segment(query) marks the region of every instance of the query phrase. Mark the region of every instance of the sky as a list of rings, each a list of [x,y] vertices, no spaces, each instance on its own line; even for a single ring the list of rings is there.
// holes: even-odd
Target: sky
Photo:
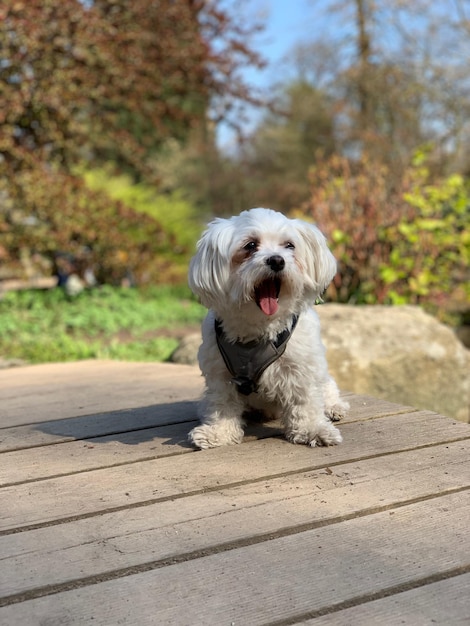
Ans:
[[[269,65],[265,70],[259,71],[251,70],[246,73],[248,77],[259,85],[266,86],[276,78],[276,71],[279,63],[298,42],[308,40],[311,32],[314,13],[314,5],[320,5],[325,3],[311,0],[252,0],[248,3],[251,14],[262,17],[266,29],[258,37],[255,43],[255,47],[267,60]]]
[[[261,88],[267,88],[281,78],[279,73],[282,62],[297,43],[304,41],[308,41],[312,31],[316,9],[326,6],[324,0],[247,0],[241,6],[244,16],[254,16],[260,18],[265,25],[264,31],[255,38],[253,47],[264,57],[267,62],[266,68],[259,70],[250,68],[243,71],[243,75],[248,83]],[[218,143],[222,148],[229,149],[235,140],[234,134],[224,124],[218,130]],[[249,112],[250,121],[247,128],[253,127],[261,114],[258,110]]]

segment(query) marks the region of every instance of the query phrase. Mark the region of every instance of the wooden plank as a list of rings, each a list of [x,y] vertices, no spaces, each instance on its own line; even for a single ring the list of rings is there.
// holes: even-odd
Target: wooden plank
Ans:
[[[247,624],[254,626],[268,622],[278,622],[315,611],[324,611],[365,594],[380,594],[393,587],[398,589],[411,585],[417,586],[431,577],[436,580],[469,571],[470,540],[468,530],[469,494],[458,493],[440,497],[438,503],[433,500],[420,502],[392,511],[386,511],[212,555],[148,571],[131,573],[123,577],[27,601],[0,609],[0,624],[76,623],[113,624],[177,624],[181,626],[199,624]]]
[[[463,574],[452,578],[429,584],[407,591],[403,591],[385,598],[369,601],[365,598],[357,598],[358,606],[337,611],[333,610],[327,615],[300,622],[305,626],[350,626],[355,623],[364,626],[377,626],[377,624],[403,624],[413,626],[429,626],[429,624],[453,625],[462,624],[470,624],[470,574]]]
[[[0,557],[4,579],[0,585],[4,596],[67,582],[87,576],[98,576],[114,570],[136,567],[146,563],[177,558],[183,554],[213,549],[217,546],[295,532],[299,529],[334,523],[349,517],[368,514],[376,510],[396,507],[404,503],[433,496],[470,485],[470,442],[449,444],[339,465],[333,467],[219,490],[95,517],[0,537]]]
[[[97,469],[122,465],[142,460],[156,459],[177,454],[183,454],[194,451],[188,440],[188,432],[199,422],[193,417],[193,421],[187,421],[191,412],[174,416],[173,419],[181,419],[182,423],[175,422],[170,425],[116,433],[102,437],[97,437],[34,448],[27,448],[0,454],[0,487],[19,484],[50,477],[55,477]],[[274,436],[282,436],[282,429],[274,425],[255,424],[247,426],[244,442]]]
[[[185,393],[183,388],[178,401],[162,403],[126,410],[116,411],[59,420],[53,420],[21,426],[0,429],[0,452],[4,452],[88,438],[104,436],[108,434],[148,428],[195,419],[197,414],[197,399],[199,395],[192,391]],[[362,395],[346,394],[342,395],[351,403],[351,410],[342,423],[364,419],[378,418],[390,415],[411,412],[413,408]],[[157,387],[154,391],[155,400],[158,396]],[[128,395],[132,394],[131,388]]]
[[[16,450],[26,450],[36,446],[42,446],[111,435],[125,434],[134,431],[195,420],[197,415],[197,401],[179,400],[181,401],[158,404],[126,410],[110,412],[52,421],[44,422],[22,426],[0,429],[0,453]]]
[[[386,419],[345,424],[342,429],[346,443],[329,448],[312,449],[305,446],[295,446],[282,439],[268,439],[232,446],[87,472],[4,488],[0,490],[2,505],[0,513],[0,530],[46,523],[79,515],[86,515],[164,498],[176,497],[186,493],[198,492],[240,482],[259,480],[265,477],[310,470],[354,459],[360,459],[466,437],[470,435],[470,426],[426,411],[419,411],[410,414],[390,417]]]
[[[127,464],[136,461],[160,458],[171,455],[190,452],[192,448],[187,439],[188,431],[198,423],[195,421],[122,433],[56,445],[16,451],[0,454],[0,486],[18,484],[47,477],[66,475],[90,470]]]
[[[152,405],[156,402],[171,402],[196,398],[202,391],[203,383],[198,367],[153,363],[134,363],[114,361],[80,361],[72,363],[47,364],[0,371],[0,425],[4,427],[35,423],[51,420]]]
[[[178,424],[196,418],[196,402],[179,402],[123,412],[43,423],[32,426],[4,430],[0,437],[4,437],[4,454],[0,454],[0,486],[43,478],[122,464],[143,459],[156,458],[191,451],[186,435],[196,422]],[[373,399],[364,396],[350,399],[351,412],[344,422],[357,421],[374,413],[378,419],[394,410],[399,414],[407,412],[405,408],[382,401],[375,403]],[[247,427],[245,441],[272,436],[282,436],[282,431],[279,421],[263,424],[252,424]],[[44,435],[60,446],[54,445],[42,446],[32,452],[30,448],[33,442],[45,441]],[[18,430],[33,428],[22,435],[32,435],[20,444]],[[113,435],[99,436],[91,434],[106,429],[110,430]],[[168,426],[153,428],[143,426],[156,423],[173,424]],[[14,443],[21,448],[11,452],[7,451]],[[14,429],[14,437],[7,438],[6,433]],[[67,435],[71,438],[71,443],[64,439]]]
[[[342,421],[343,423],[360,420],[381,418],[390,415],[405,413],[410,413],[416,410],[414,407],[402,405],[378,398],[373,397],[363,394],[358,394],[350,395],[345,393],[341,395],[349,402],[351,407],[348,416]]]

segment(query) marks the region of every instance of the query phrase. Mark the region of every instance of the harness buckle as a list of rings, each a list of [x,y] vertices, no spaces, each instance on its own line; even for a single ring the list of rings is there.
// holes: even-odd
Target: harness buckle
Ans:
[[[237,387],[237,391],[243,395],[249,396],[252,393],[256,393],[258,388],[257,384],[254,381],[247,378],[233,378],[229,381]]]

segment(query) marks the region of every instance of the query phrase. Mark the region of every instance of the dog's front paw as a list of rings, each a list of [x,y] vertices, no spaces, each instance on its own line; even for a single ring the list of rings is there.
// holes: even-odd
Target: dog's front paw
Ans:
[[[342,442],[342,437],[340,431],[334,426],[329,421],[317,427],[315,430],[307,429],[294,429],[286,432],[286,438],[291,442],[297,444],[305,444],[314,447],[318,445],[325,446],[335,445]]]
[[[198,426],[191,430],[188,436],[190,442],[195,446],[201,449],[205,449],[217,447],[225,445],[232,445],[240,443],[242,441],[244,433],[242,428],[235,424],[228,425],[218,423],[213,425],[205,424]]]
[[[325,407],[325,415],[332,421],[338,421],[345,417],[350,407],[349,403],[345,401],[340,400],[333,405]]]
[[[317,445],[326,446],[335,445],[341,443],[343,439],[339,429],[334,426],[330,423],[323,425],[322,426],[314,437],[310,439],[309,444],[311,447],[315,447]]]

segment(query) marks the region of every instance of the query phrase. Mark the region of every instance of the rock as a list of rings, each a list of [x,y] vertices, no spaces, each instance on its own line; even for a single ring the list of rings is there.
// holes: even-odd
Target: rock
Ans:
[[[182,339],[179,345],[169,358],[171,362],[184,365],[197,365],[198,361],[197,356],[198,350],[202,340],[200,333],[192,333]]]
[[[321,320],[323,340],[327,348],[327,356],[331,372],[342,389],[353,391],[424,409],[430,409],[447,416],[464,421],[470,421],[470,354],[451,330],[417,307],[351,306],[329,304],[316,308]]]
[[[447,416],[464,421],[470,421],[470,351],[466,350],[453,331],[417,307],[357,306],[326,304],[315,308],[320,318],[330,371],[343,390],[366,394],[413,407],[433,410]],[[183,364],[197,364],[197,351],[201,341],[200,333],[186,336],[172,356],[171,361]]]

